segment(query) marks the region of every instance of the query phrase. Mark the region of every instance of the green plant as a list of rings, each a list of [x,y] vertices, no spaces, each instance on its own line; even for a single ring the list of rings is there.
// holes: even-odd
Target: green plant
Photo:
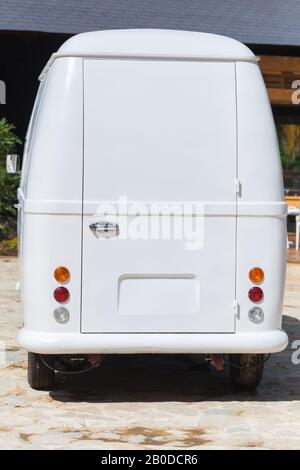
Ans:
[[[0,255],[10,256],[11,255],[16,255],[18,251],[18,244],[17,237],[14,237],[9,240],[1,240],[0,243]]]
[[[16,193],[19,182],[19,175],[15,174],[6,174],[6,154],[15,152],[18,145],[21,144],[21,140],[13,132],[15,128],[11,123],[10,125],[4,117],[0,121],[0,240],[7,240],[13,238],[16,234],[16,209],[13,207],[16,202]]]
[[[291,171],[298,172],[300,171],[300,155],[298,155],[294,158],[293,163],[292,167],[291,170]]]
[[[283,170],[288,170],[289,168],[290,160],[285,149],[283,144],[280,144],[280,156]]]
[[[297,157],[292,158],[287,152],[284,146],[281,143],[280,148],[280,154],[282,166],[283,170],[288,171],[295,172],[299,172],[300,170],[300,155],[295,156]]]

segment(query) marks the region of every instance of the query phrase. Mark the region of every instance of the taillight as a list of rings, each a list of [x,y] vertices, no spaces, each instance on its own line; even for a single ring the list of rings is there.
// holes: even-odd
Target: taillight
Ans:
[[[69,269],[63,266],[59,266],[55,269],[54,273],[54,277],[58,282],[63,283],[67,282],[70,278],[70,274]]]
[[[264,271],[259,267],[253,267],[249,272],[249,277],[251,281],[255,284],[257,284],[261,283],[264,279]]]
[[[54,317],[57,322],[61,324],[64,324],[68,322],[70,317],[69,311],[64,307],[59,307],[54,310]]]
[[[255,305],[248,313],[248,317],[253,323],[258,324],[262,323],[264,320],[264,315],[263,311],[260,307],[256,306]]]
[[[249,290],[248,295],[248,296],[251,301],[256,303],[262,301],[264,295],[262,289],[259,287],[253,287]]]
[[[70,295],[70,294],[67,288],[62,286],[58,287],[54,290],[53,295],[56,301],[61,303],[65,302],[69,299]]]

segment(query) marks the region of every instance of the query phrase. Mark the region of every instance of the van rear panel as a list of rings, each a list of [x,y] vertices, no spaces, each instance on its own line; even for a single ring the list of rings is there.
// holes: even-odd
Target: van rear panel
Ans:
[[[178,353],[266,353],[282,351],[289,340],[281,328],[286,246],[286,206],[283,201],[282,176],[276,133],[269,100],[256,58],[246,46],[229,38],[202,33],[149,30],[123,31],[119,30],[87,33],[70,38],[50,60],[41,76],[42,84],[28,135],[18,196],[20,205],[22,260],[22,300],[24,315],[24,326],[19,334],[19,342],[24,349],[41,354]],[[260,286],[265,296],[259,306],[263,311],[263,321],[255,324],[248,315],[254,304],[247,295],[252,285],[248,271],[255,266],[262,268],[266,277]],[[58,303],[53,294],[59,284],[53,275],[57,266],[66,266],[72,275],[66,286],[71,296],[65,304]],[[55,311],[62,306],[69,311],[69,321],[63,324],[57,321]],[[181,237],[178,226],[189,230]],[[195,225],[199,230],[199,240],[195,235]],[[157,225],[163,229],[157,237]]]
[[[235,67],[233,63],[159,60],[86,60],[84,62],[84,150],[83,215],[82,315],[81,324],[83,333],[107,332],[235,332],[235,316],[233,305],[235,294],[236,195],[234,187],[236,172],[236,128]],[[90,229],[91,224],[108,220],[112,216],[120,228],[120,234],[112,238],[97,238]],[[177,221],[182,228],[194,225],[200,233],[199,248],[188,246],[188,240],[175,238],[174,225]],[[170,237],[151,237],[151,227],[157,222],[171,224]],[[134,224],[147,231],[147,236],[125,236],[123,228]],[[158,211],[158,216],[152,215],[153,204]]]
[[[208,203],[236,203],[233,183],[236,173],[236,113],[235,90],[235,63],[143,60],[100,60],[84,60],[84,205],[94,202],[115,201],[121,196],[126,196],[131,201],[198,201]]]

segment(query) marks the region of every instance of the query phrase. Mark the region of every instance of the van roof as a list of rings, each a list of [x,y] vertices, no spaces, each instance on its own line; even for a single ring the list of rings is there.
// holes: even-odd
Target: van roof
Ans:
[[[129,29],[127,30],[115,30],[91,32],[75,35],[64,43],[58,51],[57,56],[69,54],[84,55],[114,55],[127,56],[138,55],[145,56],[180,57],[193,56],[199,58],[204,58],[217,57],[227,59],[234,59],[241,58],[253,60],[254,55],[248,47],[236,40],[223,36],[213,34],[185,31],[150,29]]]
[[[219,35],[204,33],[186,31],[151,29],[124,29],[120,30],[112,30],[89,32],[76,35],[67,40],[51,58],[42,73],[43,76],[56,58],[63,57],[122,57],[145,58],[161,58],[195,60],[247,61],[256,62],[257,59],[250,49],[240,42],[234,39]]]

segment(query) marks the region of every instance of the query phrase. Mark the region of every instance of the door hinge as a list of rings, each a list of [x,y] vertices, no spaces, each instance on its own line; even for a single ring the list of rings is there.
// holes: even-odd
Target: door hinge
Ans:
[[[239,196],[241,196],[241,183],[239,179],[240,178],[235,178],[234,181],[234,189],[235,193]]]
[[[234,314],[238,319],[239,317],[240,310],[239,306],[238,301],[235,299],[234,298],[232,305],[234,313]]]

